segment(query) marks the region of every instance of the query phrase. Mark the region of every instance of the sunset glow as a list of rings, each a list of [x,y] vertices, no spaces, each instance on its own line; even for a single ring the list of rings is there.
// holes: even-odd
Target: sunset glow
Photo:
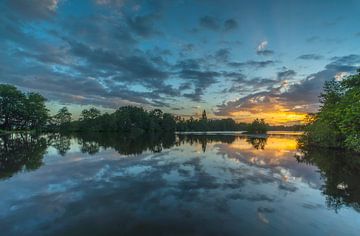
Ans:
[[[257,118],[263,118],[268,123],[274,125],[286,125],[301,124],[306,114],[319,109],[319,97],[325,82],[335,78],[339,80],[354,73],[360,64],[359,30],[356,26],[360,19],[360,1],[350,1],[345,4],[323,1],[312,4],[301,1],[266,0],[254,1],[219,1],[209,0],[199,1],[177,0],[172,1],[122,0],[94,0],[84,1],[48,0],[36,1],[6,0],[0,2],[0,36],[0,83],[14,85],[24,92],[37,92],[45,97],[51,114],[55,114],[61,106],[67,106],[74,118],[78,118],[81,111],[94,106],[102,112],[113,112],[120,107],[129,105],[142,107],[147,110],[158,109],[184,118],[199,117],[205,109],[208,118],[215,119],[231,118],[239,122],[249,122]]]

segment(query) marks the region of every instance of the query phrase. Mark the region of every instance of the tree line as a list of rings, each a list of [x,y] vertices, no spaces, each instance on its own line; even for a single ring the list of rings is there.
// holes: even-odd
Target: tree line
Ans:
[[[335,79],[335,78],[325,83],[323,92],[320,96],[320,100],[321,106],[318,112],[314,114],[310,114],[307,118],[308,125],[305,128],[305,134],[301,140],[302,145],[313,146],[318,146],[330,148],[340,148],[360,152],[360,68],[357,74],[349,76],[340,81]]]
[[[63,107],[54,115],[50,115],[45,103],[47,99],[37,93],[23,93],[14,86],[5,84],[0,85],[0,130],[15,131],[22,131],[31,130],[53,132],[129,132],[140,133],[186,131],[247,131],[251,133],[266,133],[269,127],[264,120],[255,119],[251,124],[235,122],[232,118],[222,119],[208,119],[205,109],[200,119],[191,118],[187,119],[164,112],[158,109],[148,111],[141,107],[131,106],[125,106],[118,108],[115,112],[101,114],[100,110],[93,107],[82,111],[78,120],[73,120],[72,116],[67,107]]]

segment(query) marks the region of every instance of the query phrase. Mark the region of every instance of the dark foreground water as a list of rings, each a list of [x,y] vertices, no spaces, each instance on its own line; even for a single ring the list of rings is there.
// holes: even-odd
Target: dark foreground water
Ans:
[[[297,150],[296,136],[279,134],[271,135],[267,138],[254,138],[236,135],[172,135],[127,137],[111,134],[106,135],[95,134],[79,137],[69,137],[56,135],[39,137],[21,136],[4,136],[0,138],[0,235],[360,235],[360,159],[354,155],[323,150]]]

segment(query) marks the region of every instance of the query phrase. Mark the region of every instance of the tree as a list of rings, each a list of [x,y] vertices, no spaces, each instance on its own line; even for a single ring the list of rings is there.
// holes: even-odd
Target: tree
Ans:
[[[267,132],[268,126],[265,122],[264,119],[255,119],[248,127],[247,132],[253,134],[263,134]]]
[[[69,125],[71,121],[72,114],[69,112],[67,107],[62,107],[58,112],[53,118],[55,122],[55,124],[59,127],[64,127]]]
[[[14,128],[18,128],[18,125],[21,121],[23,116],[25,95],[16,88],[15,86],[3,84],[4,85],[0,85],[0,120],[1,128],[5,130],[10,130]]]
[[[46,99],[38,93],[28,93],[27,95],[18,90],[17,88],[11,85],[0,85],[0,128],[7,130],[14,130],[12,129],[23,130],[34,129],[38,130],[44,127],[47,121],[48,117],[48,111],[45,104]]]
[[[355,151],[360,152],[360,69],[357,74],[349,76],[341,81],[337,81],[334,79],[325,83],[323,92],[320,97],[321,107],[319,111],[309,123],[305,130],[305,135],[301,140],[303,145],[311,145],[336,148],[346,148]]]
[[[80,119],[81,120],[93,120],[99,117],[101,114],[100,110],[97,109],[93,107],[92,106],[89,110],[85,109],[81,112]]]
[[[176,123],[174,118],[173,115],[172,115],[168,113],[164,113],[163,116],[162,122],[161,123],[161,127],[163,131],[168,132],[174,132],[176,128]]]
[[[48,109],[47,109],[45,104],[46,100],[44,97],[37,93],[29,93],[26,100],[25,101],[25,125],[31,129],[39,129],[43,127],[44,127],[49,117],[48,113]]]

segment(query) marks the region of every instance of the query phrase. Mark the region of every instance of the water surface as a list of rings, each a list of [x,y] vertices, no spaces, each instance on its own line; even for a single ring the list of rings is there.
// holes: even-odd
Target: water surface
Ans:
[[[0,235],[226,235],[358,235],[360,228],[360,161],[355,155],[326,150],[297,150],[297,136],[290,133],[277,133],[264,138],[250,137],[237,133],[233,135],[227,134],[185,134],[153,136],[137,136],[106,134],[95,134],[76,136],[53,135],[36,137],[14,135],[0,137]]]

